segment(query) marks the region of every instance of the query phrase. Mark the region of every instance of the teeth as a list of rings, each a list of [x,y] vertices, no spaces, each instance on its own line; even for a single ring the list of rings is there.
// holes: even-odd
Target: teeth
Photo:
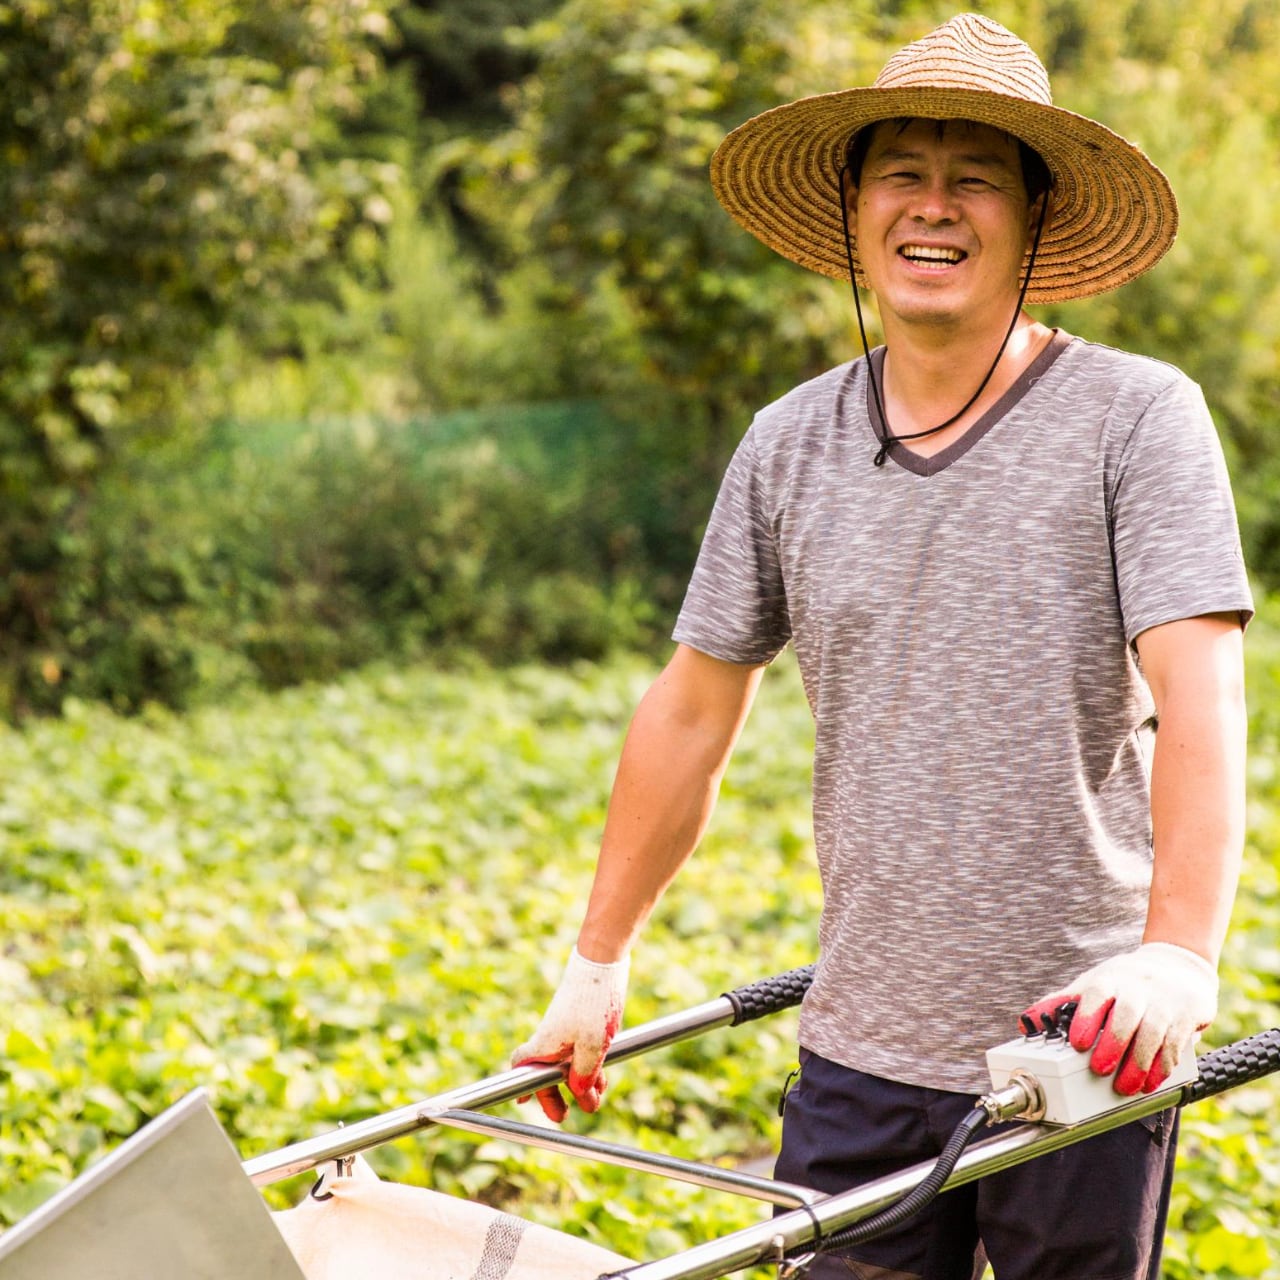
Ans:
[[[958,263],[963,259],[964,255],[960,250],[951,248],[917,245],[909,245],[903,247],[900,252],[909,259],[951,263]]]

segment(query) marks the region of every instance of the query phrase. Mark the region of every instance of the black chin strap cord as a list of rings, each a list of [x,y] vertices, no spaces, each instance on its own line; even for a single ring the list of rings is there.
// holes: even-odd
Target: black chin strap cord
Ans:
[[[1012,319],[993,362],[976,390],[960,409],[944,422],[923,431],[895,436],[891,430],[872,363],[855,271],[847,206],[844,195],[848,165],[843,165],[840,172],[840,206],[846,256],[854,299],[860,337],[867,362],[868,377],[882,432],[882,442],[873,459],[875,467],[883,466],[891,449],[895,444],[931,436],[952,425],[970,409],[987,387],[1003,355],[1021,314],[1032,275],[1047,213],[1048,193],[1044,193],[1026,271]]]

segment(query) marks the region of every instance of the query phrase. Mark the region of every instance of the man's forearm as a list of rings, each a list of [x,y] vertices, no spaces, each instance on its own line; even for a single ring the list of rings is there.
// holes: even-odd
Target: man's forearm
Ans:
[[[680,651],[642,700],[628,733],[613,789],[596,874],[577,946],[582,956],[601,963],[617,959],[628,950],[662,894],[696,846],[710,819],[721,779],[759,682],[760,668],[737,667],[688,651]]]
[[[1246,722],[1238,627],[1213,628],[1214,619],[1195,619],[1204,626],[1192,638],[1197,660],[1159,668],[1156,680],[1160,717],[1152,772],[1153,876],[1144,940],[1174,943],[1197,953],[1216,965],[1225,936],[1238,880],[1244,832],[1244,786]]]

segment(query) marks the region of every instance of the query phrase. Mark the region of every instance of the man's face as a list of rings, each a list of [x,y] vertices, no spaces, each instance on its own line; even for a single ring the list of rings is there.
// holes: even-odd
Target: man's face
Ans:
[[[851,228],[856,233],[859,258],[887,323],[989,329],[1003,333],[1011,321],[1018,298],[1021,268],[1033,225],[1016,141],[1004,132],[977,123],[915,119],[906,124],[882,121],[875,128],[858,184],[845,192]]]

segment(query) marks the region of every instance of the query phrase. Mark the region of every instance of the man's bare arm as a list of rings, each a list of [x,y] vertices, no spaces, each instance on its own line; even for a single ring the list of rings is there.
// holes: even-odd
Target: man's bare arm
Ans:
[[[763,667],[728,663],[682,645],[640,703],[627,736],[612,793],[598,865],[578,943],[579,953],[597,963],[617,960],[628,951],[659,898],[698,843],[710,819],[721,780],[760,683]]]
[[[570,1092],[585,1111],[598,1109],[606,1082],[602,1067],[608,1047],[623,1018],[631,945],[662,894],[700,840],[710,818],[721,779],[760,682],[762,667],[730,664],[682,645],[642,700],[628,732],[614,784],[599,860],[583,926],[557,991],[533,1036],[516,1050],[512,1062],[560,1065]],[[550,1120],[564,1120],[568,1106],[558,1085],[539,1090],[537,1100]]]
[[[1158,724],[1152,774],[1153,878],[1144,941],[1170,942],[1196,953],[1216,965],[1227,929],[1239,874],[1244,828],[1246,719],[1241,629],[1237,615],[1200,616],[1153,628],[1138,637],[1137,649],[1157,706]]]

